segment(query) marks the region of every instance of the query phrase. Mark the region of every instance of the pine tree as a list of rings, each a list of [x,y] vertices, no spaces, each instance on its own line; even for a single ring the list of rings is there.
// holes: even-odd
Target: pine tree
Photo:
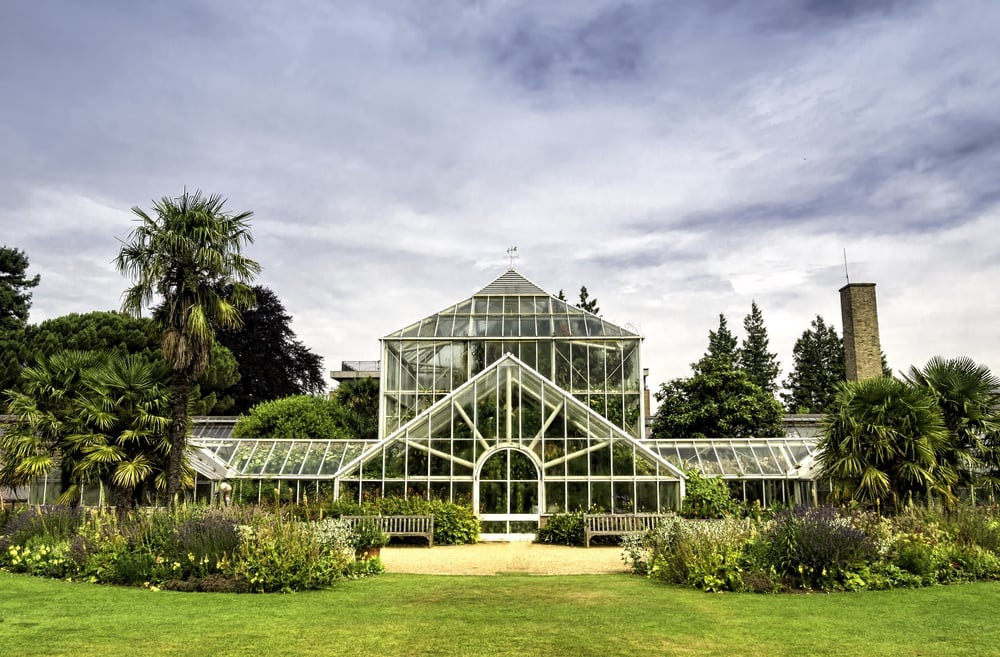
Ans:
[[[776,353],[768,352],[769,340],[767,332],[759,306],[753,300],[751,311],[744,319],[743,325],[746,332],[746,336],[737,355],[737,363],[740,368],[747,372],[750,380],[766,392],[773,394],[777,388],[776,379],[780,371]]]
[[[846,372],[843,343],[835,328],[826,324],[822,317],[818,315],[811,323],[811,328],[805,331],[797,341],[793,350],[793,370],[782,384],[789,392],[780,394],[789,413],[820,413],[828,411],[834,401],[837,383],[846,379]]]
[[[579,308],[596,315],[600,313],[596,298],[590,298],[589,293],[586,286],[581,286],[579,297]]]
[[[728,328],[726,317],[720,313],[718,331],[709,331],[709,342],[708,349],[701,362],[710,361],[717,361],[724,362],[731,368],[736,366],[738,351],[737,347],[738,341]]]
[[[2,246],[0,250],[0,331],[9,331],[23,328],[27,325],[28,314],[31,303],[31,294],[30,289],[36,287],[40,280],[39,274],[29,279],[26,274],[29,265],[29,261],[25,253],[17,248]]]

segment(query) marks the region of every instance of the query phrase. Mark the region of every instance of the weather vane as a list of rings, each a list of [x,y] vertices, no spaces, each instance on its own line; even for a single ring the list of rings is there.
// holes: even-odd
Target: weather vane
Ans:
[[[510,260],[510,269],[513,270],[514,268],[514,260],[518,257],[517,252],[517,246],[511,246],[506,251]]]

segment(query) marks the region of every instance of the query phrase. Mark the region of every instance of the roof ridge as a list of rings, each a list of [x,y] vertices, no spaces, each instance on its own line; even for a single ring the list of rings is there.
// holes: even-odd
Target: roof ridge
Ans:
[[[553,296],[515,270],[511,268],[473,295],[475,296],[490,295]]]

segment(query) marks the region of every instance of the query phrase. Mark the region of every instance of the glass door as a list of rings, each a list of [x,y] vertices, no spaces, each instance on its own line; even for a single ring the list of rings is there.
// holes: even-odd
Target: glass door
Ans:
[[[538,529],[540,488],[539,471],[533,460],[524,452],[511,448],[505,448],[497,451],[487,458],[479,471],[476,506],[481,522],[481,535],[485,540],[533,535]]]

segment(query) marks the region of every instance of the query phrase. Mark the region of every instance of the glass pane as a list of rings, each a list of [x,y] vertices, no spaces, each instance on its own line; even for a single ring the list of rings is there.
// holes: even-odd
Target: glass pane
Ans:
[[[595,506],[604,511],[609,511],[613,509],[613,505],[611,485],[609,481],[595,481],[591,483],[591,507]]]
[[[479,511],[481,514],[498,513],[508,513],[506,483],[502,482],[480,482],[479,491]]]
[[[566,506],[565,482],[547,482],[545,486],[546,502],[545,513],[561,513],[565,512]]]
[[[635,513],[634,484],[631,480],[629,481],[614,481],[612,485],[614,505],[614,513]]]
[[[453,335],[454,318],[450,316],[439,315],[435,335],[439,337],[448,337]]]
[[[588,492],[588,487],[586,482],[571,481],[567,483],[567,512],[587,511],[590,507]]]
[[[654,481],[640,481],[636,483],[637,503],[637,512],[643,513],[646,512],[658,512],[657,495],[657,483]]]

